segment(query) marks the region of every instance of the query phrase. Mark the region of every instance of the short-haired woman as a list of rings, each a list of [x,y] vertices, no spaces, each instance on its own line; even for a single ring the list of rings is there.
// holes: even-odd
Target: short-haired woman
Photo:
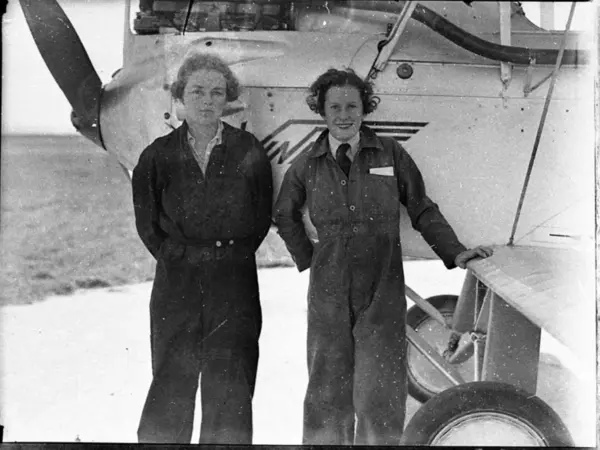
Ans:
[[[474,256],[489,257],[491,249],[483,246],[468,250],[462,245],[434,202],[427,197],[421,174],[409,154],[392,138],[380,137],[362,123],[364,116],[374,111],[378,103],[371,86],[352,71],[331,69],[320,76],[311,87],[307,101],[310,109],[325,118],[327,129],[317,139],[312,149],[293,163],[286,173],[275,208],[274,217],[282,236],[300,271],[311,268],[308,304],[308,359],[309,381],[304,404],[303,444],[362,445],[399,445],[404,423],[407,393],[406,364],[406,306],[401,246],[399,232],[400,202],[406,207],[414,228],[419,231],[448,268],[461,267]],[[308,206],[311,220],[317,230],[318,242],[314,246],[307,235],[299,212],[304,205]]]
[[[271,166],[260,143],[252,134],[229,125],[221,120],[226,103],[239,97],[239,85],[229,67],[217,57],[197,54],[185,59],[170,90],[184,119],[183,124],[168,135],[158,138],[143,151],[133,173],[133,198],[137,230],[142,241],[156,259],[156,273],[150,300],[151,345],[153,377],[138,429],[139,442],[172,443],[190,443],[199,376],[201,372],[202,421],[200,443],[250,444],[252,440],[252,404],[258,361],[258,341],[262,323],[255,253],[268,231],[271,222],[272,192]]]

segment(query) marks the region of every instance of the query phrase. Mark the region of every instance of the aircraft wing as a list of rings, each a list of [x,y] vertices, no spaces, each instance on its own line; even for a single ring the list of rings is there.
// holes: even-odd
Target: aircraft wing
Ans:
[[[565,345],[583,362],[588,361],[595,356],[595,343],[596,305],[594,293],[594,254],[590,252],[561,248],[518,246],[504,246],[494,248],[494,255],[488,258],[471,261],[468,266],[475,276],[533,323]]]

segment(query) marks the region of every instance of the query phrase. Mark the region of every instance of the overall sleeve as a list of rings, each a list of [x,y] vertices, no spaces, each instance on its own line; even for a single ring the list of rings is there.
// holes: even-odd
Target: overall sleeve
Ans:
[[[271,224],[273,197],[273,184],[271,164],[260,142],[255,138],[253,151],[252,172],[252,176],[251,187],[253,191],[252,195],[255,202],[255,240],[255,249],[256,251],[265,238],[269,230]]]
[[[137,231],[143,243],[155,258],[166,236],[159,226],[159,218],[160,204],[159,206],[160,193],[157,187],[157,172],[153,149],[150,147],[143,151],[137,165],[133,170],[132,181],[133,204]]]
[[[411,156],[399,145],[395,150],[396,173],[399,184],[400,201],[407,209],[413,228],[420,232],[425,240],[440,258],[449,270],[455,267],[454,261],[457,255],[467,249],[460,242],[453,229],[448,223],[436,204],[427,196],[423,178],[417,166]]]
[[[313,251],[313,246],[306,232],[302,218],[302,214],[301,210],[306,200],[306,193],[304,160],[297,160],[288,170],[285,175],[275,206],[275,221],[280,235],[284,241],[299,271],[301,272],[310,267]]]

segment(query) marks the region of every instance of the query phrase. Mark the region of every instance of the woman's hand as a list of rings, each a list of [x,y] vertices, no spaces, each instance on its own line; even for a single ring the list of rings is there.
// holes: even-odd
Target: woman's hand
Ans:
[[[493,248],[486,246],[479,246],[462,252],[456,256],[455,261],[455,265],[465,270],[466,266],[466,263],[472,259],[477,257],[486,258],[493,254]]]

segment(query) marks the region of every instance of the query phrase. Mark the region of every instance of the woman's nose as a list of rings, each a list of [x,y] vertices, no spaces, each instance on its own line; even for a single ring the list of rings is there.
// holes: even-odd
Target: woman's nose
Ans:
[[[202,98],[202,102],[205,104],[211,104],[212,102],[212,98],[210,94],[205,94]]]

